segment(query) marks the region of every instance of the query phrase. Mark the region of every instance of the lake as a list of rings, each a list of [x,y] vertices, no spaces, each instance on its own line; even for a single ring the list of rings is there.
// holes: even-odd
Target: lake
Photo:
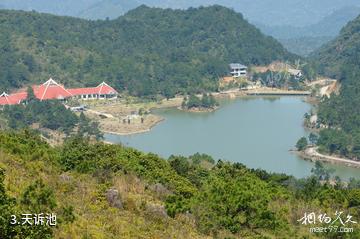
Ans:
[[[147,152],[152,152],[166,158],[173,154],[188,156],[197,152],[209,154],[216,159],[221,159],[233,162],[240,162],[250,168],[260,168],[270,172],[285,173],[299,178],[310,175],[314,163],[302,159],[289,151],[293,148],[299,138],[309,134],[303,127],[303,115],[311,109],[310,105],[304,102],[302,97],[245,97],[243,98],[220,100],[221,106],[216,112],[198,113],[185,112],[173,108],[156,110],[155,113],[163,116],[166,120],[154,127],[150,132],[127,136],[105,135],[106,140],[115,143],[120,143]],[[336,165],[327,165],[336,170],[336,174],[345,179],[351,177],[360,178],[360,169]]]

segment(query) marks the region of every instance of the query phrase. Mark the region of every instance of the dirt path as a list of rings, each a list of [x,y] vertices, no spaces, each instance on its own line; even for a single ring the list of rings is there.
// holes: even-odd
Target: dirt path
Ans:
[[[287,96],[285,95],[292,96],[307,96],[311,94],[311,92],[307,91],[288,90],[284,90],[275,88],[261,87],[261,88],[249,90],[245,92],[247,96],[248,95],[259,95],[270,96],[274,95]]]
[[[324,78],[326,79],[319,79],[315,81],[313,81],[306,85],[310,86],[314,86],[317,85],[324,86],[333,84],[333,83],[338,81],[335,79],[330,79]]]
[[[317,151],[317,147],[309,147],[303,153],[299,153],[305,158],[309,158],[312,160],[318,160],[333,163],[338,164],[342,164],[347,166],[352,167],[360,168],[360,161],[357,161],[339,157],[321,154]]]
[[[99,116],[103,116],[107,118],[115,118],[112,114],[104,113],[89,109],[87,111],[88,113],[92,113],[97,115]]]

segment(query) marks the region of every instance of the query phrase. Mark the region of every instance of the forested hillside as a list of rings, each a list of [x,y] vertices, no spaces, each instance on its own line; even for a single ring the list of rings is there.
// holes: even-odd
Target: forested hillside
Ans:
[[[360,17],[351,22],[342,30],[340,35],[336,39],[316,53],[314,55],[313,60],[320,62],[320,67],[323,73],[333,77],[337,77],[340,81],[341,85],[341,89],[340,94],[331,96],[330,99],[324,99],[319,108],[319,123],[329,126],[329,128],[325,129],[320,132],[320,138],[318,143],[321,147],[320,149],[328,153],[336,153],[349,158],[360,159],[360,67]]]
[[[81,138],[71,138],[61,147],[53,148],[41,141],[39,137],[27,131],[20,133],[0,132],[0,238],[76,238],[80,237],[95,238],[206,238],[210,237],[223,238],[308,238],[310,225],[303,225],[299,220],[307,213],[325,213],[335,221],[335,212],[341,208],[343,220],[350,214],[354,219],[359,218],[360,194],[360,182],[353,180],[346,186],[337,179],[335,187],[328,184],[329,173],[321,164],[317,164],[312,177],[298,180],[286,175],[270,174],[260,170],[251,170],[239,163],[233,164],[220,161],[216,163],[210,156],[198,154],[189,157],[171,156],[167,161],[153,154],[146,154],[127,147],[97,143],[92,144]],[[20,225],[10,225],[11,215],[15,215],[20,222],[21,213],[53,213],[57,215],[57,227]],[[311,237],[328,238],[360,238],[358,224],[347,222],[346,226],[353,227],[354,232],[345,234],[333,232],[313,233]],[[332,226],[342,226],[338,220]],[[319,222],[316,226],[329,226]]]
[[[164,10],[142,6],[113,21],[89,21],[67,17],[60,17],[30,12],[0,10],[0,62],[2,66],[0,70],[0,90],[8,90],[25,84],[42,82],[50,76],[67,85],[95,85],[103,81],[113,84],[119,90],[128,90],[131,94],[139,96],[162,94],[169,95],[185,91],[216,90],[218,77],[228,72],[228,63],[233,62],[240,62],[244,64],[266,64],[276,60],[290,60],[295,58],[290,54],[273,38],[265,36],[253,26],[243,19],[242,15],[221,6],[185,10]]]
[[[321,66],[322,72],[330,76],[340,77],[341,75],[342,67],[348,64],[352,64],[355,65],[355,68],[359,68],[359,62],[358,58],[360,53],[360,16],[355,19],[347,24],[341,31],[339,36],[328,44],[323,47],[313,54],[312,53],[312,58],[317,61],[318,61]]]

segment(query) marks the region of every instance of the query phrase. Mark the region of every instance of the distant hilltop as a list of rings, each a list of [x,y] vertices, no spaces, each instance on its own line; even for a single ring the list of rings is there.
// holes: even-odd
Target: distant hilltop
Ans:
[[[190,1],[168,0],[126,0],[63,0],[0,0],[0,4],[3,8],[29,11],[34,10],[39,12],[78,17],[89,19],[105,19],[107,18],[114,19],[125,14],[129,11],[138,7],[144,4],[151,7],[169,8],[178,9],[186,9],[190,7],[208,6],[216,4],[224,6],[232,9],[243,14],[249,21],[274,26],[286,25],[297,26],[304,26],[317,23],[326,16],[339,9],[348,6],[360,6],[359,0],[290,0],[274,0],[270,1],[258,0],[196,0]]]
[[[179,93],[194,93],[217,90],[218,77],[227,73],[229,62],[239,61],[246,65],[261,65],[268,64],[276,60],[292,61],[298,57],[290,53],[276,40],[263,34],[256,28],[245,20],[242,15],[230,9],[219,6],[204,7],[195,9],[179,10],[152,8],[142,6],[115,20],[93,21],[31,12],[0,10],[0,49],[8,49],[0,54],[0,71],[4,71],[0,76],[0,88],[1,92],[20,88],[25,85],[42,83],[38,79],[43,79],[49,75],[56,75],[58,80],[67,85],[82,87],[96,84],[100,79],[118,89],[135,96],[153,97],[157,95],[171,97]]]

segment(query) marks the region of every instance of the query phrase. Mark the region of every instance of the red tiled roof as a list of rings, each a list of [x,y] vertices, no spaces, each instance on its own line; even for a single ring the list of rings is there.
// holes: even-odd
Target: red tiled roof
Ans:
[[[94,88],[80,88],[68,89],[69,92],[73,95],[79,95],[94,94],[98,94],[99,90],[97,87],[92,87]]]
[[[96,87],[88,88],[79,88],[69,89],[68,91],[73,95],[78,95],[97,94],[117,94],[117,91],[113,88],[104,82],[102,83]]]
[[[1,96],[0,94],[0,105],[14,105],[22,103],[20,102],[26,99],[27,95],[27,93],[25,92],[19,92],[21,93],[17,93],[9,95],[8,95],[5,93],[4,92]]]
[[[8,96],[5,92],[1,94],[0,97],[0,105],[6,105],[10,104],[9,96]]]
[[[72,94],[61,85],[57,83],[53,80],[50,78],[48,81],[43,84],[42,85],[33,87],[34,93],[37,98],[41,100],[58,99],[63,99],[68,98],[72,96]]]
[[[39,86],[32,86],[35,96],[40,100],[59,99],[63,99],[71,97],[76,95],[97,94],[101,95],[104,94],[117,94],[116,90],[104,82],[96,87],[88,88],[82,88],[66,89],[61,85],[57,83],[51,78],[46,82]],[[19,104],[27,98],[27,92],[25,88],[20,91],[9,95],[5,93],[0,95],[0,105],[10,105]]]
[[[104,82],[100,84],[97,88],[101,88],[99,90],[99,94],[117,94],[117,91],[113,88]]]
[[[9,96],[11,102],[13,102],[13,104],[20,104],[21,102],[22,101],[26,99],[27,97],[27,92],[22,92],[18,93],[12,94]]]

